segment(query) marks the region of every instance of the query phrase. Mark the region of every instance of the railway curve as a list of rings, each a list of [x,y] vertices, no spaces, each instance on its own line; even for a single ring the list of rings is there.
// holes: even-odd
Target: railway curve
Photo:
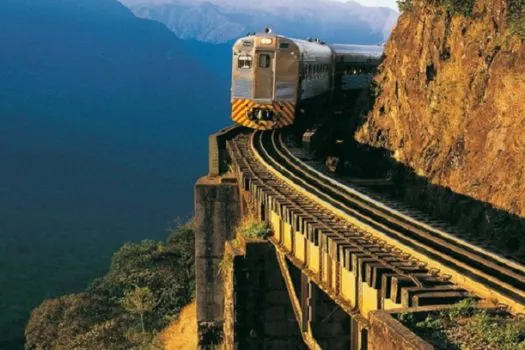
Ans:
[[[452,282],[481,297],[497,300],[507,305],[515,312],[523,313],[525,302],[525,267],[514,260],[496,254],[408,216],[320,172],[303,162],[289,150],[284,140],[285,131],[276,130],[271,132],[256,132],[253,136],[253,147],[259,160],[272,172],[300,192],[314,200],[324,207],[368,232],[372,232],[377,238],[409,254],[421,262],[450,277]]]
[[[423,305],[425,292],[445,303],[473,295],[503,303],[516,313],[522,313],[525,309],[525,268],[518,262],[497,254],[409,216],[319,171],[302,160],[290,150],[285,141],[287,130],[260,131],[250,132],[243,130],[226,143],[228,152],[244,189],[251,192],[267,212],[274,211],[288,219],[292,231],[304,232],[306,241],[319,248],[319,265],[306,272],[318,279],[323,288],[335,296],[344,295],[341,272],[334,273],[323,282],[323,275],[338,268],[331,264],[338,264],[358,275],[385,298],[390,298],[396,304],[407,306]],[[299,259],[288,249],[288,256],[300,269],[309,270],[307,258]],[[347,302],[343,296],[339,301],[347,311],[357,307],[356,302]],[[273,244],[286,248],[282,237],[274,238]],[[358,271],[353,264],[360,264]]]

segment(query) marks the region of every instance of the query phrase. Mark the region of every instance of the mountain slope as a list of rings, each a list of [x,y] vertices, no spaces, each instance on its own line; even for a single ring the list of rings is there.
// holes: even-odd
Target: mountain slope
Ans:
[[[86,106],[98,98],[111,95],[112,102],[100,104],[100,108],[106,108],[140,98],[149,103],[160,98],[148,88],[162,89],[165,99],[183,92],[189,96],[199,95],[200,88],[198,84],[181,84],[176,82],[206,80],[207,72],[197,66],[185,51],[184,44],[157,22],[139,20],[117,2],[102,0],[86,1],[20,1],[9,1],[1,5],[0,42],[5,49],[0,57],[1,70],[0,97],[19,108],[21,102],[30,102],[34,105],[35,100],[17,101],[22,98],[36,98],[38,102],[52,98],[62,101],[72,98]],[[75,102],[73,108],[76,114],[80,110]],[[110,3],[109,8],[100,9],[104,3]],[[60,6],[59,11],[55,11],[56,6]]]
[[[276,32],[295,37],[319,37],[328,42],[379,43],[385,40],[397,19],[398,13],[388,8],[365,7],[351,0],[345,3],[323,0],[300,1],[292,0],[248,1],[228,0],[196,1],[180,0],[121,0],[121,2],[130,8],[137,16],[156,20],[164,24],[180,38],[197,40],[216,43],[226,42],[252,31],[259,31],[268,26]]]
[[[386,58],[377,79],[379,95],[374,109],[357,135],[360,141],[392,151],[396,160],[405,165],[425,181],[414,181],[419,190],[406,191],[412,197],[425,202],[437,212],[448,216],[477,234],[482,233],[507,250],[525,253],[525,183],[522,178],[525,173],[525,80],[523,68],[525,64],[525,46],[522,38],[513,32],[525,23],[525,4],[517,1],[512,8],[506,0],[476,0],[455,5],[470,7],[471,15],[457,11],[451,14],[451,8],[423,2],[404,12],[386,47]]]
[[[192,187],[195,180],[206,171],[207,134],[228,123],[228,91],[225,85],[194,58],[186,44],[157,22],[139,19],[115,0],[5,0],[0,2],[0,211],[0,280],[4,289],[0,301],[0,349],[15,349],[22,344],[23,327],[30,310],[43,299],[84,289],[88,281],[102,274],[112,252],[125,241],[160,237],[173,218],[186,216],[192,212]]]

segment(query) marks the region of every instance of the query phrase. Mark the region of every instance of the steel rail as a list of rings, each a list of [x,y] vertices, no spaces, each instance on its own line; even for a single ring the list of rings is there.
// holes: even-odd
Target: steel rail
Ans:
[[[264,163],[292,186],[301,189],[303,193],[308,193],[320,203],[327,204],[329,208],[337,210],[353,217],[366,226],[381,232],[380,238],[387,238],[397,246],[401,245],[402,248],[410,247],[418,258],[428,256],[440,266],[445,266],[460,274],[461,278],[453,278],[460,281],[465,278],[489,287],[498,296],[504,296],[504,301],[513,301],[522,307],[525,303],[525,276],[521,273],[525,267],[514,262],[507,263],[507,259],[481,249],[448,234],[433,234],[437,230],[428,230],[425,225],[403,215],[373,199],[341,184],[305,164],[291,153],[283,141],[282,131],[256,132],[252,139],[259,139],[259,145],[254,147]]]
[[[402,270],[402,269],[383,258],[379,255],[354,242],[356,238],[355,236],[349,237],[349,236],[340,234],[336,231],[335,231],[338,237],[344,240],[348,243],[354,248],[365,254],[369,255],[384,266],[390,269],[397,274],[404,277],[408,278],[413,281],[415,285],[422,288],[424,285],[415,274],[406,272]],[[268,133],[258,132],[253,134],[252,139],[252,145],[255,151],[263,153],[267,158],[271,157],[266,148],[264,144],[263,138],[259,137],[258,136]],[[313,218],[316,216],[303,210],[303,213],[309,215]],[[324,227],[329,230],[331,228],[326,223],[322,223]],[[367,237],[363,235],[360,235],[360,238],[367,239]],[[278,163],[274,166],[280,166]]]

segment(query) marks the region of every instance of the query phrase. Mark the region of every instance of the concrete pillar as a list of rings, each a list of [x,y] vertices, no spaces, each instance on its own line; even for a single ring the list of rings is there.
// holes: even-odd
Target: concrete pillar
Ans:
[[[242,210],[239,187],[235,179],[226,179],[218,177],[202,177],[195,186],[195,253],[197,318],[199,338],[199,349],[210,349],[221,342],[224,319],[224,299],[223,284],[219,270],[219,265],[223,258],[225,242],[234,238],[236,227],[241,217]]]

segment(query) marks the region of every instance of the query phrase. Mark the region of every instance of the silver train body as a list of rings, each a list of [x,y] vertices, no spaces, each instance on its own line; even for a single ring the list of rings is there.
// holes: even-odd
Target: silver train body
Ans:
[[[300,40],[270,33],[251,35],[238,39],[233,47],[231,99],[232,107],[231,118],[238,124],[255,129],[264,130],[280,128],[294,124],[299,110],[303,111],[325,105],[333,100],[334,96],[344,91],[357,90],[367,88],[370,84],[383,55],[383,46],[352,45],[338,44],[328,45],[317,40]]]

